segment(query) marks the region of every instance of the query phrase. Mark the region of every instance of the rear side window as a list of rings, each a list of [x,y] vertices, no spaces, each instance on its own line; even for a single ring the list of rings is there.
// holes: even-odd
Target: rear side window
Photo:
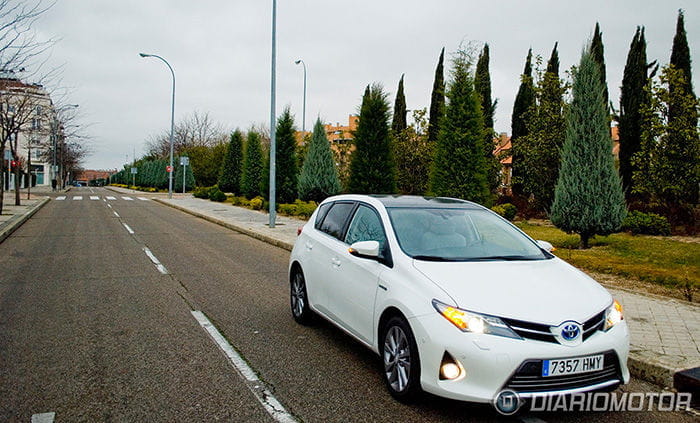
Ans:
[[[322,204],[319,208],[317,215],[316,214],[315,227],[316,229],[320,229],[321,224],[333,203],[329,202],[329,203]]]
[[[349,216],[356,205],[353,203],[334,203],[326,215],[318,229],[340,240],[343,238],[343,231]]]

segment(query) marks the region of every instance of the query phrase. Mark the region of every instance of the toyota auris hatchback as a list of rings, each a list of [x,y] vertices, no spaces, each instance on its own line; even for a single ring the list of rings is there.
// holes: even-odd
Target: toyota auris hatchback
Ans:
[[[627,365],[629,336],[621,305],[597,282],[551,253],[552,245],[534,240],[494,212],[474,203],[457,199],[404,196],[341,195],[325,199],[302,228],[292,251],[289,267],[291,308],[294,319],[303,325],[320,315],[381,356],[386,387],[395,398],[405,401],[423,390],[443,397],[472,402],[492,402],[501,391],[515,392],[520,398],[611,389],[630,380]]]

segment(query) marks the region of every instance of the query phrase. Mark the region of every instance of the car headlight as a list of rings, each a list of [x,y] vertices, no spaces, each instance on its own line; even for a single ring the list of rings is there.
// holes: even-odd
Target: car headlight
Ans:
[[[523,339],[516,333],[498,317],[488,315],[469,311],[448,305],[434,299],[432,303],[434,307],[443,317],[449,321],[459,329],[464,332],[480,334],[487,334],[507,337],[517,339]]]
[[[606,310],[605,315],[604,331],[608,330],[623,320],[623,309],[621,304],[616,300],[614,300],[612,305]]]

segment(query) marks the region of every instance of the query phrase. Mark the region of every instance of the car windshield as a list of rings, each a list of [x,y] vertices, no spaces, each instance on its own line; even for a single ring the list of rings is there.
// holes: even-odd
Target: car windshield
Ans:
[[[435,261],[499,261],[522,260],[541,260],[551,258],[550,254],[546,253],[534,242],[514,227],[488,210],[460,208],[387,208],[395,233],[401,248],[406,254],[418,260]]]

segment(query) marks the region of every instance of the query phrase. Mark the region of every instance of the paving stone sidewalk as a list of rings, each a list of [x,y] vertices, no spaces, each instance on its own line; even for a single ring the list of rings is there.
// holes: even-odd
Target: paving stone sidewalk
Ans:
[[[21,192],[20,206],[16,206],[14,192],[6,193],[3,198],[3,207],[0,216],[0,243],[8,237],[27,220],[50,200],[48,198],[35,196],[33,192],[31,198],[27,200],[26,192]]]
[[[664,387],[673,387],[673,376],[677,371],[700,367],[700,306],[687,302],[607,287],[610,292],[623,305],[625,314],[631,333],[631,350],[628,364],[634,376]],[[227,203],[219,203],[195,198],[191,196],[169,199],[156,197],[156,201],[229,228],[249,235],[291,251],[296,235],[297,228],[306,222],[302,220],[279,216],[276,220],[276,227],[272,229],[268,227],[268,217],[266,213],[233,206]]]

